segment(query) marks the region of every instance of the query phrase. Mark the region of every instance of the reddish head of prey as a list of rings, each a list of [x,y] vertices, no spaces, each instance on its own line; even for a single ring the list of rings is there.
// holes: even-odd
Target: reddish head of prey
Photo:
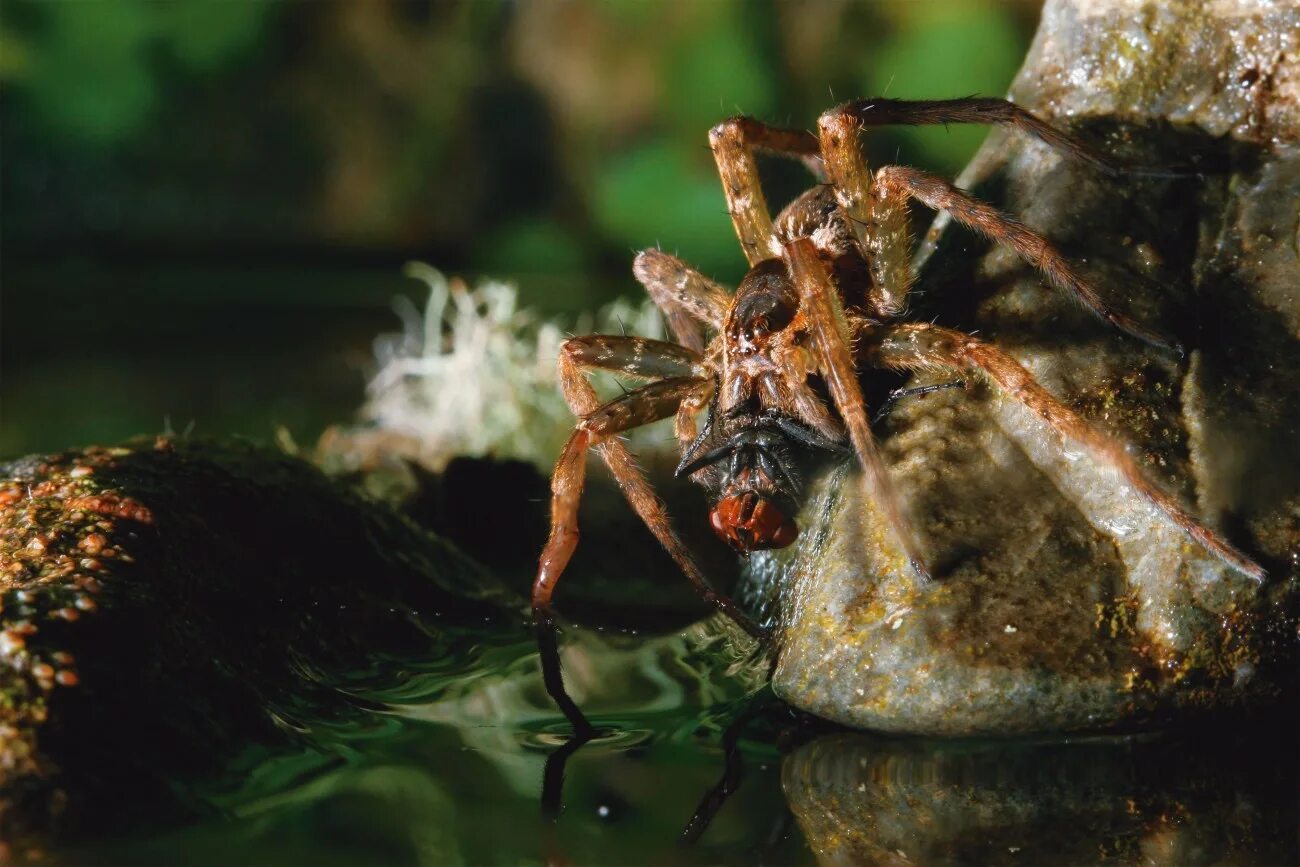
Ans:
[[[784,514],[776,502],[752,490],[721,498],[710,513],[710,523],[716,533],[735,550],[746,553],[756,550],[784,548],[794,542],[799,532],[796,523]]]

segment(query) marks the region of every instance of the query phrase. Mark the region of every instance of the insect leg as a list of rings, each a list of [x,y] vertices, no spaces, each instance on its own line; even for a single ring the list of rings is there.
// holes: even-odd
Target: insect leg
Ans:
[[[966,227],[995,242],[1005,244],[1044,275],[1051,284],[1082,303],[1096,315],[1113,326],[1149,344],[1182,353],[1182,347],[1166,336],[1109,307],[1097,292],[1054,247],[1048,239],[1012,217],[974,198],[940,178],[907,167],[889,166],[876,172],[873,192],[877,198],[899,201],[912,197],[934,209],[945,211]]]
[[[944,390],[956,388],[965,388],[967,383],[963,380],[954,380],[949,382],[937,383],[913,387],[902,387],[892,390],[872,419],[872,423],[877,424],[887,416],[895,403],[907,397],[920,396]]]
[[[720,331],[729,301],[729,293],[720,285],[701,274],[676,257],[655,249],[647,249],[638,254],[633,262],[633,273],[665,316],[674,335],[681,344],[698,352],[704,350],[704,340],[698,325],[702,323]]]
[[[967,334],[922,323],[912,323],[888,327],[879,338],[866,348],[867,357],[880,366],[901,369],[956,368],[984,374],[1003,391],[1033,411],[1058,433],[1081,444],[1098,458],[1116,469],[1128,484],[1167,515],[1183,532],[1228,565],[1250,578],[1261,582],[1266,576],[1265,571],[1245,554],[1202,524],[1174,498],[1149,480],[1119,441],[1099,431],[1044,388],[1010,355]]]
[[[738,117],[722,122],[709,131],[709,139],[721,179],[730,214],[740,242],[750,265],[780,256],[781,252],[776,240],[772,220],[760,182],[755,156],[757,149],[803,159],[817,175],[821,173],[817,139],[808,132],[770,127],[751,118]]]
[[[809,239],[798,239],[784,245],[792,279],[800,298],[802,314],[807,317],[816,350],[821,355],[821,367],[836,407],[843,419],[863,471],[863,479],[867,496],[877,503],[919,580],[924,583],[929,577],[917,540],[872,435],[851,351],[849,327],[836,290]]]

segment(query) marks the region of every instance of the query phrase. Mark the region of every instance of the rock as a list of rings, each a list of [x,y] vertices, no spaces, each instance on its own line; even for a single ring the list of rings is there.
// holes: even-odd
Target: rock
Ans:
[[[1249,741],[1260,734],[1245,728],[1229,739],[1233,749],[1224,749],[1224,735],[1105,737],[1069,742],[1031,740],[932,743],[891,740],[860,734],[831,734],[799,747],[783,761],[782,782],[791,810],[820,864],[1076,864],[1106,862],[1175,865],[1234,863],[1294,863],[1298,855],[1295,828],[1295,751],[1287,731],[1274,725],[1266,733],[1282,740],[1282,754],[1250,747]]]
[[[519,599],[506,596],[487,573],[452,547],[390,510],[358,495],[300,459],[248,445],[162,439],[122,448],[97,448],[17,461],[0,469],[0,791],[0,836],[19,852],[31,835],[56,829],[64,836],[117,824],[134,815],[156,822],[185,809],[173,793],[175,784],[226,770],[232,758],[252,748],[283,748],[306,734],[299,720],[349,712],[338,688],[360,669],[374,683],[386,658],[463,653],[490,628],[520,629]]]
[[[1203,170],[1203,175],[1106,177],[1035,142],[996,131],[959,182],[1054,239],[1117,307],[1179,338],[1191,350],[1186,358],[1145,346],[1089,317],[1010,254],[938,221],[914,317],[973,332],[1011,352],[1047,387],[1105,431],[1128,443],[1148,475],[1266,566],[1270,578],[1261,585],[1233,571],[1195,544],[1109,471],[986,384],[915,400],[892,414],[883,448],[942,578],[920,592],[892,552],[856,483],[826,478],[801,517],[806,544],[753,559],[752,583],[778,590],[782,639],[773,688],[790,703],[851,727],[951,735],[1090,729],[1148,723],[1272,696],[1282,688],[1273,674],[1295,656],[1300,557],[1300,223],[1296,200],[1300,184],[1300,6],[1279,3],[1049,2],[1038,36],[1011,93],[1017,102],[1130,165]]]

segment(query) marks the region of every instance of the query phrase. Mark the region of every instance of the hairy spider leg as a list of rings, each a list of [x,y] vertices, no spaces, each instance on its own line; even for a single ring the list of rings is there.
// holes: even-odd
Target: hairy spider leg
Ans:
[[[888,525],[902,549],[920,583],[929,581],[929,573],[911,525],[873,437],[850,348],[851,340],[849,325],[836,290],[811,240],[805,238],[786,242],[784,249],[791,276],[800,300],[800,312],[805,318],[836,408],[843,419],[863,471],[863,481],[867,496],[880,507]]]
[[[940,178],[907,167],[889,166],[876,171],[872,193],[878,201],[891,200],[902,202],[914,198],[931,208],[947,212],[958,222],[989,240],[1006,245],[1040,272],[1055,287],[1083,304],[1094,314],[1118,329],[1151,345],[1183,354],[1183,349],[1177,342],[1132,318],[1109,307],[1094,287],[1077,272],[1067,259],[1060,254],[1049,240],[1012,217],[972,197]]]
[[[826,167],[838,203],[848,219],[860,250],[867,262],[870,276],[867,299],[875,318],[892,319],[903,312],[915,278],[912,267],[913,243],[905,199],[873,197],[871,174],[862,152],[859,139],[860,124],[852,115],[829,111],[819,119],[820,143]]]
[[[897,369],[918,370],[939,368],[965,370],[984,374],[1004,392],[1033,411],[1058,433],[1083,445],[1098,458],[1116,469],[1127,483],[1164,513],[1188,536],[1235,570],[1256,581],[1263,582],[1266,571],[1250,558],[1202,524],[1173,497],[1154,485],[1140,469],[1119,441],[1099,431],[1040,385],[1027,370],[1008,354],[965,333],[922,323],[909,323],[889,326],[868,337],[862,348],[868,360],[875,365]]]
[[[720,331],[730,299],[730,293],[719,284],[709,279],[674,256],[655,249],[648,249],[639,253],[633,261],[633,273],[662,312],[679,343],[697,352],[704,352],[705,344],[699,325],[703,324]]]
[[[673,415],[682,401],[712,382],[691,376],[672,377],[641,387],[601,406],[583,371],[593,369],[616,369],[632,375],[651,376],[653,371],[684,364],[688,371],[694,365],[680,356],[693,354],[681,347],[636,338],[596,336],[568,340],[560,352],[560,370],[566,400],[581,420],[562,451],[552,477],[551,530],[541,555],[531,594],[544,686],[584,742],[594,736],[595,730],[564,688],[551,603],[557,583],[573,554],[579,538],[578,508],[584,483],[587,450],[594,446],[619,484],[634,510],[682,569],[700,594],[751,634],[761,638],[762,631],[727,598],[714,592],[673,530],[666,513],[625,445],[615,437],[620,432]],[[672,348],[663,355],[646,355],[647,344]]]
[[[546,616],[556,584],[578,543],[578,508],[584,481],[586,451],[594,447],[606,463],[634,510],[686,575],[701,597],[758,639],[766,633],[725,596],[714,591],[670,524],[669,516],[625,445],[616,437],[618,433],[675,415],[682,401],[711,387],[711,379],[699,377],[698,356],[681,346],[637,338],[596,336],[567,340],[560,353],[560,372],[565,398],[580,421],[562,451],[552,478],[552,514],[550,534],[542,553],[532,592],[533,612]],[[646,385],[602,405],[583,371],[595,368],[648,377],[663,375],[665,368],[687,373]]]
[[[823,114],[818,123],[826,167],[833,182],[838,202],[847,214],[870,268],[873,285],[871,298],[879,313],[888,319],[901,313],[915,276],[911,263],[914,249],[907,207],[908,199],[916,199],[931,208],[949,213],[956,221],[993,242],[1005,244],[1044,275],[1049,282],[1113,326],[1145,342],[1182,354],[1182,348],[1174,341],[1130,317],[1110,308],[1091,284],[1080,275],[1046,238],[1012,217],[976,199],[938,177],[906,167],[886,166],[871,175],[861,152],[859,139],[864,117],[871,113],[853,109],[864,103],[853,103]],[[879,123],[884,114],[872,117]],[[1057,133],[1063,141],[1074,141]]]
[[[1110,177],[1116,177],[1126,171],[1109,160],[1099,155],[1080,140],[1054,127],[1013,102],[1002,98],[967,97],[947,100],[901,100],[881,98],[870,98],[851,101],[831,110],[825,114],[851,117],[861,125],[873,126],[896,125],[943,125],[951,123],[993,125],[1007,127],[1029,135],[1081,162],[1088,164]]]
[[[577,514],[585,473],[585,453],[593,446],[602,455],[634,509],[708,600],[716,603],[714,594],[671,528],[667,516],[625,446],[615,436],[621,432],[675,415],[682,401],[709,387],[710,380],[695,376],[698,357],[683,347],[644,339],[609,336],[590,336],[566,341],[560,355],[561,378],[566,400],[580,421],[562,451],[552,479],[552,526],[533,589],[533,608],[549,607],[555,584],[571,556],[578,539]],[[594,369],[611,370],[647,377],[681,374],[646,385],[602,405],[583,372]],[[653,346],[663,352],[647,352]]]
[[[781,255],[769,209],[759,180],[755,152],[760,150],[800,159],[805,162],[819,179],[824,177],[817,138],[804,131],[771,127],[748,117],[736,117],[718,124],[709,133],[710,146],[715,158],[731,218],[741,245],[750,266]]]

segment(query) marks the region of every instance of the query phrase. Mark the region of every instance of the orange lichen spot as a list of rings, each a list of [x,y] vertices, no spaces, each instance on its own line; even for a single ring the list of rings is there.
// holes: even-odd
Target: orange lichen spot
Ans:
[[[80,548],[90,554],[96,554],[100,552],[108,542],[107,537],[100,533],[91,533],[83,538],[79,543]]]
[[[132,498],[109,493],[77,497],[68,502],[69,509],[81,509],[98,514],[132,520],[147,524],[153,523],[153,515],[147,507]]]
[[[0,488],[0,507],[10,506],[22,499],[23,493],[21,489],[16,485],[7,485]]]
[[[31,667],[31,672],[33,676],[40,680],[52,680],[55,675],[55,671],[54,667],[47,663],[37,663]]]
[[[25,639],[23,635],[11,629],[0,632],[0,655],[7,656],[11,656],[25,649]]]
[[[64,607],[51,612],[51,616],[71,622],[77,620],[81,614],[76,608],[70,607]]]
[[[78,596],[75,600],[74,604],[76,608],[85,611],[91,611],[96,609],[97,605],[96,601],[89,596]]]
[[[64,669],[57,672],[54,678],[56,683],[65,687],[73,687],[79,685],[79,676],[73,671],[68,669]]]

